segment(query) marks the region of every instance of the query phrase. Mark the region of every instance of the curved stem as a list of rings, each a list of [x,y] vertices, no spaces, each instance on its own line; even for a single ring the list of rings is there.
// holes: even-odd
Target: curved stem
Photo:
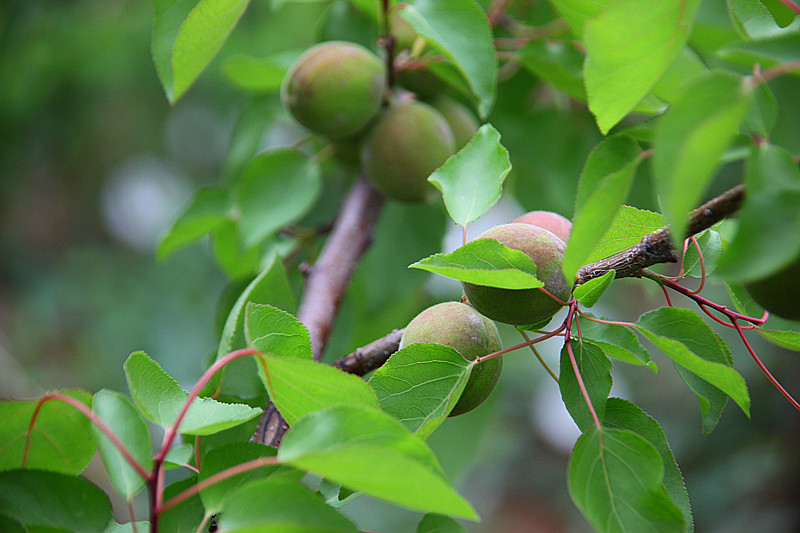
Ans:
[[[529,346],[532,351],[541,365],[546,371],[553,379],[557,383],[559,383],[559,378],[547,364],[536,349],[533,343],[529,344]],[[528,336],[525,331],[520,331],[521,334],[526,341],[530,343],[532,341]]]
[[[565,344],[575,376],[582,394],[597,428],[601,444],[602,442],[602,426],[598,416],[593,406],[587,390],[580,373],[571,343],[571,328],[577,306],[577,302],[572,305],[565,321]]]
[[[545,334],[532,340],[522,343],[474,359],[476,364],[497,356],[538,343],[560,334],[565,330],[565,324],[563,324],[556,330]]]
[[[800,411],[800,405],[777,380],[770,372],[755,353],[751,346],[747,340],[741,327],[736,320],[732,320],[732,323],[746,348],[757,365],[773,385],[790,403],[796,410]]]

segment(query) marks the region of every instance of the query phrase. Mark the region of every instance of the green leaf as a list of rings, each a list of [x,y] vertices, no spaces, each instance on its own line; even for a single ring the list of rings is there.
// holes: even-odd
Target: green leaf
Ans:
[[[239,347],[244,347],[246,343],[244,336],[245,313],[248,304],[253,303],[270,305],[290,312],[295,310],[296,306],[289,284],[287,274],[279,257],[275,256],[269,265],[254,279],[242,293],[231,310],[225,324],[217,354],[217,359]]]
[[[115,434],[145,471],[149,472],[152,467],[152,456],[153,452],[149,428],[128,398],[116,392],[104,389],[95,394],[92,403],[92,410]],[[125,499],[129,499],[144,486],[145,481],[127,461],[112,442],[95,426],[91,427],[98,441],[98,446],[105,469],[113,486]]]
[[[689,310],[669,307],[665,307],[648,312],[642,315],[636,325],[637,330],[644,335],[656,346],[677,363],[679,371],[686,382],[698,395],[703,413],[703,430],[708,433],[715,426],[724,407],[724,399],[712,393],[715,387],[732,398],[749,417],[750,401],[746,385],[742,376],[731,367],[732,363],[730,352],[722,339],[695,313]],[[688,375],[680,369],[685,369],[701,380],[687,379]]]
[[[159,242],[156,254],[158,259],[162,260],[177,250],[191,243],[217,228],[231,216],[231,208],[227,189],[219,187],[199,189],[189,206],[180,216]]]
[[[500,143],[500,133],[490,124],[484,124],[475,134],[468,144],[431,174],[428,179],[434,186],[442,192],[445,205],[452,219],[458,224],[463,226],[477,219],[496,203],[502,193],[502,184],[511,168],[508,152]]]
[[[183,22],[177,35],[172,53],[172,67],[174,86],[174,96],[169,99],[173,102],[179,99],[192,84],[218,52],[248,5],[250,0],[200,0],[194,7]]]
[[[766,144],[753,149],[749,160],[746,175],[747,197],[739,215],[739,225],[736,234],[720,259],[716,274],[729,281],[744,282],[763,278],[781,269],[794,260],[800,251],[800,172],[792,154],[781,147]]]
[[[684,46],[682,50],[677,54],[669,66],[652,89],[653,94],[661,100],[671,104],[682,92],[685,85],[691,81],[694,77],[708,73],[708,69],[705,65],[700,57],[688,46]]]
[[[599,346],[589,341],[580,342],[572,341],[571,345],[579,371],[593,407],[600,420],[602,420],[608,396],[612,386],[612,379],[611,374],[612,364]],[[559,387],[565,406],[581,431],[587,430],[594,422],[578,383],[569,355],[566,344],[561,351],[559,379]]]
[[[312,412],[332,406],[360,406],[381,409],[373,389],[357,376],[345,373],[332,367],[312,360],[264,355],[259,362],[259,373],[271,399],[289,425],[293,425],[298,419]]]
[[[314,473],[353,489],[417,511],[440,513],[474,520],[478,518],[471,505],[458,494],[445,479],[436,457],[420,438],[408,432],[403,425],[385,413],[368,408],[350,406],[331,408],[314,412],[297,421],[283,438],[278,456],[282,462]]]
[[[237,442],[211,449],[203,458],[201,471],[197,478],[199,483],[229,468],[257,459],[267,457],[274,457],[277,453],[276,449],[256,442]],[[236,489],[254,481],[266,478],[282,467],[278,465],[267,465],[232,476],[211,485],[200,491],[200,497],[207,513],[219,512]]]
[[[536,267],[532,259],[523,252],[508,248],[495,239],[476,239],[448,254],[435,254],[412,264],[408,268],[418,268],[463,281],[480,285],[510,289],[541,288],[544,284],[536,278]]]
[[[163,370],[158,363],[151,359],[144,352],[133,352],[124,364],[126,377],[131,395],[138,408],[147,419],[163,427],[172,426],[188,397],[188,393],[182,390],[176,381]],[[227,404],[208,398],[195,398],[179,427],[181,433],[195,435],[208,435],[243,423],[259,415],[263,410],[243,404]]]
[[[606,355],[627,363],[650,368],[655,373],[659,372],[655,362],[651,361],[649,353],[640,342],[636,334],[627,327],[621,325],[600,323],[586,319],[580,319],[580,329],[583,339],[588,339],[601,348]]]
[[[264,479],[250,483],[231,493],[220,516],[219,531],[226,533],[246,532],[275,533],[357,533],[358,529],[348,520],[302,484],[279,479]]]
[[[800,352],[800,332],[794,331],[788,331],[766,330],[758,329],[759,333],[766,339],[774,344],[790,350]]]
[[[573,292],[573,296],[582,304],[587,307],[592,307],[612,283],[617,272],[613,269],[602,276],[594,278],[579,286]]]
[[[204,519],[205,514],[199,494],[194,495],[173,507],[162,513],[159,522],[159,531],[167,531],[177,533],[195,533]],[[188,478],[175,482],[167,486],[164,490],[164,502],[197,484],[197,476],[193,476]]]
[[[668,495],[663,485],[664,467],[660,453],[648,440],[630,431],[617,429],[604,429],[601,434],[592,426],[576,443],[568,468],[568,488],[573,501],[597,530],[601,532],[636,532],[643,531],[672,532],[683,532],[686,526],[681,511]]]
[[[627,197],[640,160],[641,153],[635,140],[628,135],[607,138],[593,153],[589,158],[582,174],[576,204],[576,211],[562,266],[566,279],[573,279],[576,273],[602,239],[606,231],[612,225],[620,207]]]
[[[696,78],[689,84],[660,120],[656,128],[654,143],[653,167],[656,189],[674,240],[680,241],[685,232],[688,212],[698,204],[719,163],[719,158],[725,151],[745,116],[749,104],[748,93],[741,77],[724,72],[713,72],[707,75]]]
[[[718,232],[710,229],[695,237],[702,253],[705,275],[707,276],[714,272],[718,261],[722,251],[722,245],[721,238]],[[700,257],[694,244],[689,243],[683,262],[684,271],[687,276],[699,278],[703,275],[703,266],[701,266]]]
[[[465,77],[473,93],[478,98],[478,110],[481,117],[485,118],[492,109],[496,93],[497,63],[491,30],[486,15],[475,0],[451,0],[445,3],[434,0],[419,0],[401,11],[402,15],[416,31],[444,53]]]
[[[585,23],[599,14],[609,5],[614,2],[612,0],[552,0],[551,2],[558,10],[567,21],[572,30],[579,39],[583,40],[584,29]]]
[[[584,34],[587,56],[584,66],[584,74],[589,106],[596,118],[600,130],[605,133],[629,113],[650,91],[686,43],[699,0],[667,0],[652,4],[643,3],[639,0],[622,0],[612,4],[596,17],[586,23]]]
[[[70,474],[78,474],[86,468],[95,452],[97,444],[91,433],[91,423],[87,417],[70,405],[57,400],[48,400],[41,407],[32,431],[25,468],[39,469]],[[22,467],[30,422],[40,400],[24,401],[11,400],[0,402],[0,471],[13,469]],[[91,405],[91,395],[82,390],[69,390],[61,393],[81,402],[87,406]]]
[[[241,106],[230,136],[222,172],[226,183],[234,183],[238,181],[245,167],[257,152],[264,133],[270,123],[282,109],[281,103],[271,96],[253,96],[246,99]]]
[[[610,175],[620,170],[639,158],[642,152],[637,141],[631,135],[623,133],[610,136],[601,141],[590,153],[582,170],[575,199],[575,213],[579,212],[597,187]]]
[[[433,514],[426,514],[420,522],[415,533],[467,533],[463,526],[448,516]]]
[[[164,464],[166,469],[177,468],[182,468],[190,463],[194,454],[194,447],[190,444],[186,443],[184,444],[172,447],[165,458]]]
[[[295,149],[285,148],[262,153],[253,158],[244,170],[241,178],[234,191],[234,196],[239,213],[239,226],[246,246],[257,244],[287,224],[296,221],[308,211],[316,201],[321,188],[321,181],[319,168],[311,159]]]
[[[270,94],[279,92],[284,77],[289,67],[284,63],[271,58],[260,58],[242,54],[238,54],[227,57],[222,68],[224,73],[232,84],[243,91],[259,94]]]
[[[154,0],[154,21],[151,45],[151,51],[158,76],[169,102],[174,102],[174,89],[172,56],[176,38],[182,23],[196,3],[196,0]]]
[[[758,62],[763,70],[780,64],[800,60],[800,34],[793,32],[776,36],[748,41],[738,41],[722,47],[716,52],[717,56],[724,60],[750,68]]]
[[[128,522],[123,524],[119,524],[115,522],[111,522],[103,533],[137,533],[149,530],[150,524],[146,521],[138,521],[136,522]],[[135,524],[136,529],[133,528]]]
[[[0,514],[13,518],[33,530],[39,531],[42,526],[82,533],[102,533],[112,518],[112,509],[107,495],[99,488],[83,478],[54,472],[24,469],[0,472]]]
[[[307,329],[298,319],[291,314],[269,305],[252,303],[247,303],[245,318],[245,335],[249,345],[263,353],[270,353],[276,355],[309,359],[313,359],[310,337]]]
[[[244,290],[233,306],[224,325],[220,343],[217,353],[217,359],[236,349],[247,347],[244,329],[246,308],[249,303],[267,304],[292,313],[296,307],[286,272],[281,260],[277,255],[273,255],[271,262]],[[204,389],[203,394],[212,395],[216,392],[222,391],[244,397],[251,396],[263,391],[257,372],[254,358],[240,358],[231,362],[213,377],[208,386]]]
[[[784,28],[791,24],[798,15],[796,12],[779,0],[760,0],[760,3],[764,5],[780,28]]]
[[[628,430],[644,438],[654,446],[661,456],[664,467],[664,484],[667,492],[673,501],[680,509],[684,517],[685,531],[689,532],[693,530],[693,522],[690,504],[683,476],[670,448],[665,435],[658,422],[637,406],[625,400],[617,398],[609,398],[606,407],[603,423],[604,427]]]
[[[584,56],[577,48],[570,43],[562,41],[546,42],[537,40],[529,43],[517,54],[523,66],[537,76],[550,83],[558,89],[579,100],[586,100],[582,71]]]
[[[625,250],[641,241],[642,237],[664,226],[666,222],[662,215],[654,212],[623,205],[619,210],[614,220],[586,261],[588,263],[596,261],[610,256]]]
[[[382,409],[397,419],[410,431],[425,439],[444,421],[457,402],[469,378],[472,364],[453,348],[436,344],[413,344],[394,353],[385,364],[375,371],[369,383],[375,391]]]

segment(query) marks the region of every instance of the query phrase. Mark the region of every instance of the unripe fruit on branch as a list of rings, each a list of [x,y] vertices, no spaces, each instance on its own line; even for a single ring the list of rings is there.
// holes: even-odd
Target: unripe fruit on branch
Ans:
[[[572,225],[571,221],[564,217],[556,213],[548,211],[536,210],[538,211],[532,211],[518,217],[511,221],[513,223],[524,223],[533,225],[550,231],[560,238],[565,244],[568,240]]]
[[[565,278],[561,268],[564,256],[565,244],[560,238],[546,229],[523,223],[513,223],[494,227],[481,234],[477,238],[493,238],[510,248],[524,252],[532,259],[537,268],[537,278],[544,283],[544,289],[557,298],[563,301],[570,301],[572,286]],[[485,316],[497,321],[515,325],[530,325],[542,322],[552,317],[562,305],[540,289],[505,289],[478,285],[462,282],[467,297],[473,307]]]
[[[297,121],[312,131],[336,139],[350,138],[362,131],[378,114],[386,88],[386,66],[380,58],[362,46],[352,43],[340,41],[329,41],[312,47],[299,57],[286,75],[281,88],[281,98]]]
[[[431,105],[441,113],[445,118],[450,126],[453,133],[456,145],[456,150],[459,150],[469,142],[477,131],[480,125],[475,117],[467,107],[453,98],[445,95],[440,95],[431,101]]]
[[[366,137],[361,150],[362,168],[381,192],[389,198],[404,201],[423,201],[434,189],[427,181],[428,176],[455,152],[455,143],[452,131],[444,117],[431,106],[417,101],[404,101],[390,106],[379,118]]]
[[[395,51],[407,50],[411,49],[418,35],[416,31],[400,14],[401,10],[406,6],[398,5],[394,5],[390,11],[389,20],[390,32],[395,39]]]
[[[800,279],[800,256],[787,266],[768,277],[745,285],[746,289],[755,301],[771,313],[790,320],[800,320]]]
[[[471,307],[459,302],[446,302],[429,307],[414,318],[406,328],[400,343],[400,349],[417,343],[440,344],[454,348],[466,359],[471,360],[501,350],[502,344],[495,324]],[[462,394],[450,414],[454,416],[470,411],[479,405],[489,396],[501,374],[502,366],[502,356],[496,356],[478,364],[473,368]]]

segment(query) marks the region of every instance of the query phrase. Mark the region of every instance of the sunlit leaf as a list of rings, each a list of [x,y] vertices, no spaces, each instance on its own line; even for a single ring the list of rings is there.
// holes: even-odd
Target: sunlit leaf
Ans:
[[[500,135],[491,124],[485,124],[475,134],[471,141],[430,175],[428,180],[442,192],[445,205],[452,219],[458,224],[463,226],[477,219],[496,203],[502,193],[502,184],[511,168],[508,152],[500,143]]]
[[[497,63],[491,30],[486,15],[478,3],[473,0],[450,0],[444,3],[433,0],[419,0],[401,11],[402,15],[419,34],[423,36],[446,55],[465,77],[473,93],[477,97],[479,114],[483,117],[488,116],[494,102],[496,91]]]
[[[164,427],[173,425],[188,397],[188,393],[182,390],[176,381],[163,370],[161,366],[142,352],[133,352],[123,366],[132,398],[142,414],[149,420]],[[196,435],[208,435],[243,423],[259,415],[262,410],[243,404],[227,404],[208,398],[195,398],[179,428],[180,433]]]
[[[382,409],[396,418],[410,431],[424,439],[444,421],[457,402],[470,375],[471,364],[452,347],[434,344],[412,344],[393,354],[386,363],[377,370],[369,381],[376,393]]]
[[[477,515],[469,503],[460,496],[445,479],[435,456],[420,438],[408,432],[404,426],[385,413],[367,408],[350,406],[331,408],[314,412],[297,421],[283,438],[278,454],[281,462],[309,471],[375,497],[418,511],[438,513],[476,520]]]
[[[263,353],[309,359],[313,357],[309,333],[305,326],[294,316],[284,311],[269,305],[250,302],[246,306],[245,333],[249,345]]]
[[[523,252],[509,248],[495,239],[476,239],[448,254],[436,254],[413,263],[409,268],[418,268],[463,281],[480,285],[510,289],[541,288],[544,284],[536,278],[536,266],[532,259]]]

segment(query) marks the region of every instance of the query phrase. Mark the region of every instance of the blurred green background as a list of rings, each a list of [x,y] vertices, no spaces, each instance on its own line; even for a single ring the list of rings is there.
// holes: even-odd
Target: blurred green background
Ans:
[[[259,58],[282,51],[297,52],[326,30],[315,22],[337,2],[287,3],[274,10],[267,0],[254,0],[229,41],[195,87],[173,108],[167,104],[150,57],[151,3],[143,0],[7,1],[0,3],[0,398],[31,398],[56,388],[126,390],[122,365],[131,352],[144,349],[187,389],[199,377],[208,355],[216,350],[215,307],[228,280],[215,264],[206,242],[186,248],[158,263],[153,252],[158,238],[201,185],[219,183],[229,161],[228,146],[242,108],[259,100],[236,87],[223,75],[224,58],[242,51]],[[698,403],[666,359],[654,354],[661,373],[615,364],[615,393],[636,402],[661,423],[686,478],[698,532],[800,531],[800,416],[767,382],[729,331],[723,330],[740,372],[746,376],[753,401],[751,421],[730,405],[714,434],[701,435]],[[565,472],[570,449],[577,431],[562,406],[557,388],[527,352],[506,356],[504,376],[491,402],[446,424],[430,439],[443,464],[485,520],[470,531],[537,532],[590,531],[567,495]],[[501,131],[516,167],[507,182],[508,195],[482,224],[503,222],[528,209],[551,209],[570,216],[577,178],[587,153],[601,139],[587,111],[556,96],[528,73],[518,71],[501,84],[498,108],[490,119]],[[417,271],[409,274],[405,265],[454,242],[441,239],[447,225],[440,206],[391,206],[386,207],[373,248],[347,297],[327,357],[333,359],[400,326],[433,301],[458,297],[458,288]],[[597,313],[625,320],[663,303],[661,292],[641,280],[617,282]],[[420,516],[362,497],[344,508],[362,529],[386,532],[414,531]],[[753,339],[758,352],[788,390],[800,395],[800,356]],[[274,94],[262,97],[274,114],[274,127],[262,133],[261,146],[275,145],[303,134],[284,117]],[[788,149],[800,152],[797,101],[782,109],[776,131]],[[630,202],[641,207],[654,207],[645,168]],[[715,186],[720,190],[739,179],[741,167],[727,167]],[[800,94],[797,81],[778,80],[774,87],[779,96]],[[318,206],[316,217],[325,220],[335,212],[335,196]],[[543,347],[544,356],[557,367],[558,345]],[[520,341],[511,328],[503,328],[506,346]],[[725,302],[724,292],[713,286],[710,293]]]

